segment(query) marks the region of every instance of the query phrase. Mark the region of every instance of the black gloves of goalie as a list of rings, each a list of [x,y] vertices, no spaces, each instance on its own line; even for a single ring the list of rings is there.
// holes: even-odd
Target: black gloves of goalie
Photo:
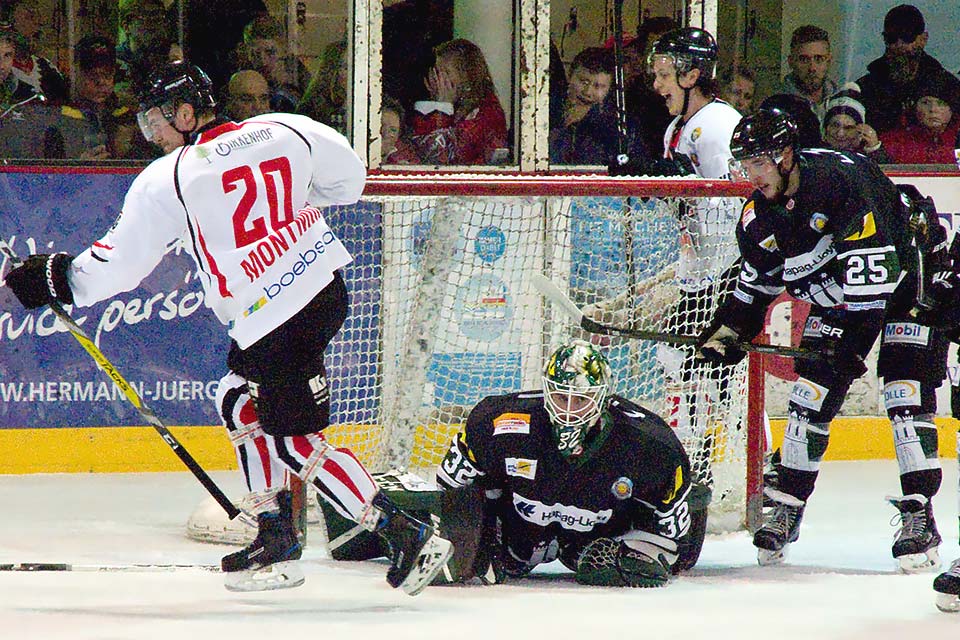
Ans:
[[[33,309],[57,300],[65,304],[73,304],[74,300],[67,278],[68,269],[74,257],[63,253],[31,255],[20,265],[12,270],[5,278],[6,284],[26,309]]]
[[[648,588],[665,586],[669,581],[671,573],[668,563],[664,556],[655,559],[640,551],[634,549],[621,541],[610,538],[598,538],[587,545],[579,556],[575,579],[580,584],[595,586],[637,587]]]
[[[702,333],[697,343],[696,358],[717,364],[730,365],[738,364],[746,356],[746,352],[738,346],[739,335],[736,331],[714,320]]]

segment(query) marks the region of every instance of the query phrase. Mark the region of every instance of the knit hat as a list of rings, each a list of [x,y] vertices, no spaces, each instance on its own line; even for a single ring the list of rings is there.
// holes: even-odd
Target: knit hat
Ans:
[[[883,31],[883,36],[886,43],[890,45],[899,39],[905,42],[912,42],[926,30],[925,22],[922,14],[916,6],[905,4],[901,4],[891,9],[885,16]]]
[[[106,38],[96,35],[83,37],[75,46],[74,57],[76,63],[79,68],[86,71],[97,68],[106,67],[117,67],[114,43]]]
[[[861,93],[859,85],[854,82],[847,82],[839,91],[829,98],[825,104],[825,108],[824,127],[828,124],[834,116],[841,114],[846,114],[853,118],[856,124],[863,124],[865,120],[865,108],[860,101]]]

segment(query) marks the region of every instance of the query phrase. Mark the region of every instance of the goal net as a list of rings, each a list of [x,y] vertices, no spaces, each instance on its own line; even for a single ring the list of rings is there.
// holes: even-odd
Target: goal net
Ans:
[[[572,176],[434,175],[371,175],[361,203],[325,210],[325,218],[355,258],[343,272],[350,291],[350,308],[345,324],[328,349],[326,360],[332,395],[332,423],[325,433],[333,444],[350,447],[373,472],[402,467],[430,477],[474,405],[484,396],[540,388],[543,362],[557,345],[574,337],[590,338],[534,290],[531,277],[543,273],[604,323],[697,336],[711,317],[737,254],[734,232],[745,192],[743,185],[697,180],[660,180]],[[714,532],[741,529],[758,516],[762,452],[762,394],[748,394],[748,364],[717,368],[694,363],[692,349],[613,337],[604,348],[613,368],[616,392],[660,415],[677,431],[689,455],[696,478],[713,488],[708,527]]]

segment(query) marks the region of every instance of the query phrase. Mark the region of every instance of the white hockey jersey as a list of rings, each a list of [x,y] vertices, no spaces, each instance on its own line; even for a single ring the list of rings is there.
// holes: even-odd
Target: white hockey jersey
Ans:
[[[681,219],[680,252],[677,275],[680,288],[686,291],[699,291],[717,281],[720,274],[735,261],[738,253],[735,237],[735,229],[740,210],[740,200],[729,198],[707,198],[690,207]],[[741,119],[740,112],[721,100],[714,100],[700,109],[684,124],[678,115],[667,127],[664,138],[664,157],[673,158],[681,154],[690,160],[698,178],[729,179],[730,141],[734,129]]]
[[[74,259],[68,278],[77,306],[88,306],[136,287],[159,263],[171,245],[179,240],[196,261],[206,302],[242,349],[250,346],[298,312],[333,279],[333,272],[352,261],[350,255],[329,227],[317,207],[357,202],[365,183],[365,167],[342,134],[307,117],[290,114],[265,114],[239,123],[227,122],[203,132],[196,141],[154,161],[135,179],[125,197],[121,214],[106,235]]]

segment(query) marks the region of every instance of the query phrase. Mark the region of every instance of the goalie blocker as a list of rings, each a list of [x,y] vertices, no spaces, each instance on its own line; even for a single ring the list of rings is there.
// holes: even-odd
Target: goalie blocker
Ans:
[[[488,500],[480,488],[472,486],[444,490],[412,473],[400,469],[373,475],[382,491],[396,504],[425,521],[432,520],[439,528],[440,535],[454,544],[454,552],[434,579],[434,584],[474,583],[493,584],[504,582],[509,576],[509,559],[504,557],[505,547],[498,524],[495,500]],[[654,587],[667,583],[669,577],[694,566],[699,556],[706,531],[707,508],[710,501],[710,489],[701,485],[693,485],[688,501],[691,511],[690,533],[671,552],[679,557],[672,567],[658,557],[656,541],[628,535],[621,538],[598,537],[578,552],[572,562],[561,555],[561,560],[574,571],[576,581],[582,584],[604,586]],[[381,537],[363,529],[321,502],[321,522],[327,551],[334,560],[356,561],[387,557],[388,547]]]

